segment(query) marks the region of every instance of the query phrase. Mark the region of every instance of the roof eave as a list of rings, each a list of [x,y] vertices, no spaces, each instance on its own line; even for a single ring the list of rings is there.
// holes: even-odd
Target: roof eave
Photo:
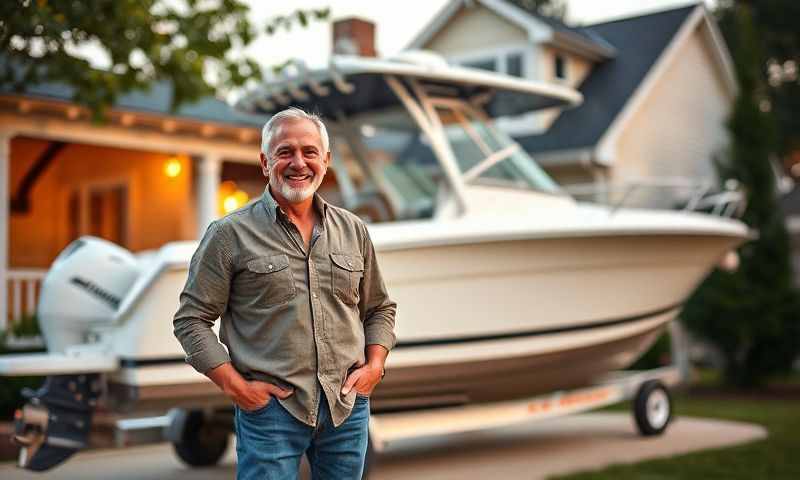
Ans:
[[[554,31],[551,40],[542,43],[574,53],[593,61],[604,61],[616,57],[617,53],[616,49],[609,47],[605,47],[589,42],[577,35],[566,32],[558,31]]]

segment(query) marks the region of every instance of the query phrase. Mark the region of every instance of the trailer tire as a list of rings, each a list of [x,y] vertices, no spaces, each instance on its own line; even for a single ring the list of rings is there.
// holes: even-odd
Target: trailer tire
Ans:
[[[658,435],[664,432],[672,419],[672,401],[668,390],[664,384],[657,380],[650,380],[643,383],[640,387],[635,397],[633,404],[633,414],[639,433],[644,436],[651,436]]]
[[[229,430],[210,422],[202,410],[193,410],[188,412],[180,438],[180,442],[173,442],[174,449],[178,457],[186,464],[193,467],[211,466],[217,464],[227,449],[229,441]]]

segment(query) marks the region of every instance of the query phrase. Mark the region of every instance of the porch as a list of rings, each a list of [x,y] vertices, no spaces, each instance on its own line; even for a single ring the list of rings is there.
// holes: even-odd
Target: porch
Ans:
[[[178,120],[143,114],[113,114],[109,122],[99,125],[91,122],[87,112],[70,113],[75,106],[27,103],[23,110],[17,98],[0,98],[0,261],[0,333],[35,313],[42,281],[52,261],[69,242],[82,235],[94,235],[117,243],[136,253],[157,248],[166,242],[196,239],[220,213],[227,196],[240,188],[232,180],[240,180],[250,192],[264,186],[258,165],[259,131],[255,126],[210,125],[195,121]]]

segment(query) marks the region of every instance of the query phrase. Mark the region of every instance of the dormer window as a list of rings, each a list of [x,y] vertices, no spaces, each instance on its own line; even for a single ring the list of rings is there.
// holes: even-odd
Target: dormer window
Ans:
[[[465,62],[462,65],[469,68],[473,68],[485,70],[490,71],[498,71],[496,59],[492,58],[478,60]]]
[[[513,53],[506,56],[506,73],[509,75],[522,78],[524,76],[523,71],[523,57],[521,53]]]
[[[525,53],[522,48],[515,47],[513,48],[503,48],[482,53],[451,57],[450,61],[455,64],[470,68],[480,69],[504,74],[521,78],[525,78]]]
[[[567,80],[566,64],[566,60],[564,56],[557,53],[554,58],[554,75],[556,79],[563,80]]]

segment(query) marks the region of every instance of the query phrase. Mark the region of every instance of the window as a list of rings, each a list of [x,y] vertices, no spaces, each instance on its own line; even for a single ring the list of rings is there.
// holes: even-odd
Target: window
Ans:
[[[462,63],[464,67],[473,68],[480,69],[490,71],[498,71],[497,65],[497,61],[494,59],[486,59],[484,60],[480,60]]]
[[[566,69],[566,60],[563,55],[556,54],[554,61],[554,74],[557,79],[564,80],[567,78]]]
[[[496,72],[522,78],[525,77],[525,67],[524,50],[521,48],[508,48],[493,52],[489,52],[476,56],[472,56],[454,59],[454,63],[469,68],[473,68]]]
[[[515,53],[509,54],[506,58],[506,73],[509,75],[522,78],[524,77],[523,70],[523,58],[521,53]]]

